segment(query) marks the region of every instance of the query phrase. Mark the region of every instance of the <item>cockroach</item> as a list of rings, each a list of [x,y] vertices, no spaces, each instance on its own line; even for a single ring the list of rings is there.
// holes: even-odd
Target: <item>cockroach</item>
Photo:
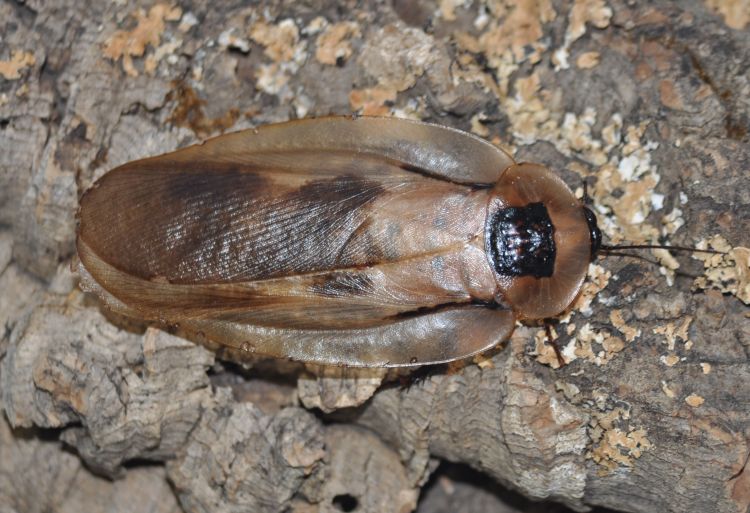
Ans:
[[[506,152],[471,134],[438,125],[393,118],[333,117],[293,121],[229,134],[167,154],[124,164],[102,176],[81,198],[78,219],[77,253],[82,289],[96,293],[109,308],[125,315],[170,325],[236,351],[316,363],[366,367],[398,367],[449,362],[483,352],[509,337],[517,320],[546,319],[569,308],[582,287],[589,263],[604,246],[594,213],[577,198],[559,177],[542,165],[515,162]]]

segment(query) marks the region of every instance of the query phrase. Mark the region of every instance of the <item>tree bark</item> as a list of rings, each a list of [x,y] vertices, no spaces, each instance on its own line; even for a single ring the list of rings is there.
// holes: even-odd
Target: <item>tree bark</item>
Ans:
[[[633,3],[616,0],[350,1],[296,1],[144,3],[10,0],[0,4],[0,368],[0,511],[370,511],[533,511],[532,501],[548,500],[577,511],[606,507],[622,511],[737,512],[750,506],[750,366],[750,243],[750,8],[744,0]],[[292,118],[353,112],[413,117],[472,131],[511,151],[517,160],[539,162],[557,171],[575,190],[585,179],[608,242],[658,242],[720,249],[729,255],[645,254],[660,264],[616,257],[596,261],[579,300],[554,328],[568,364],[560,369],[538,326],[523,326],[490,354],[465,362],[404,372],[323,368],[285,361],[231,361],[231,355],[196,345],[168,332],[108,313],[95,298],[79,291],[72,271],[77,199],[104,172],[124,162],[173,150],[221,133]]]

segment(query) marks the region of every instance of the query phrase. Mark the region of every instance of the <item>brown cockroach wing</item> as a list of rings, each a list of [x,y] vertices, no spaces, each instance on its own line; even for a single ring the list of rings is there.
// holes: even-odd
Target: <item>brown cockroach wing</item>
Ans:
[[[241,354],[256,354],[302,361],[314,361],[318,363],[359,367],[399,367],[443,363],[474,355],[490,349],[510,336],[515,324],[515,316],[511,310],[491,309],[475,306],[449,307],[428,314],[418,315],[378,326],[348,330],[308,330],[278,329],[232,322],[191,320],[182,327],[211,340],[222,340],[229,349]]]
[[[441,362],[461,358],[492,346],[513,330],[513,313],[474,306],[473,302],[492,300],[496,285],[484,251],[483,233],[490,191],[472,185],[494,181],[513,160],[482,140],[447,128],[401,120],[370,118],[328,118],[287,123],[225,136],[169,154],[128,164],[106,174],[81,200],[78,247],[83,285],[101,295],[107,304],[128,314],[183,326],[226,346],[300,360],[363,366],[394,366]]]
[[[266,164],[271,157],[284,160],[295,152],[322,152],[326,154],[341,152],[389,160],[402,166],[443,180],[470,185],[482,184],[493,185],[506,169],[514,164],[514,160],[506,153],[485,140],[468,133],[447,127],[407,119],[372,117],[334,117],[304,119],[266,126],[222,136],[172,154],[176,158],[186,160],[194,158],[232,165],[254,162],[257,156]]]
[[[293,311],[282,308],[275,314],[288,322],[286,327],[280,322],[278,327],[264,323],[252,307],[233,314],[220,307],[215,314],[150,316],[144,310],[125,303],[104,289],[99,280],[95,280],[87,267],[82,265],[79,270],[84,288],[99,295],[109,308],[126,316],[150,318],[178,324],[181,331],[191,334],[199,341],[205,341],[227,347],[231,356],[259,355],[328,364],[358,367],[399,367],[449,362],[484,352],[511,335],[515,324],[515,315],[511,310],[471,305],[438,306],[428,312],[399,315],[375,325],[353,328],[307,329],[287,326],[292,325]],[[117,287],[134,286],[138,293],[144,294],[144,284],[139,284],[88,253],[85,244],[78,242],[81,259],[90,262],[94,273]],[[358,319],[366,310],[357,306],[346,307],[345,301],[341,306],[339,322],[343,323]],[[335,318],[331,306],[317,305],[315,311],[330,318]],[[301,308],[312,305],[310,300],[297,304]],[[161,295],[163,291],[160,287],[147,290]],[[227,299],[222,296],[215,300],[220,303]],[[262,310],[273,315],[273,308]]]

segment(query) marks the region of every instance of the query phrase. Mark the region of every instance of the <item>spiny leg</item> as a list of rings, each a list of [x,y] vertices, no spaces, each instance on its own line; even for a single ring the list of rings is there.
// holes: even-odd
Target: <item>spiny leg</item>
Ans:
[[[559,366],[562,367],[566,365],[566,361],[564,359],[560,349],[558,345],[554,339],[552,335],[552,324],[549,319],[545,319],[544,322],[547,340],[547,343],[552,346],[555,352],[558,362]]]

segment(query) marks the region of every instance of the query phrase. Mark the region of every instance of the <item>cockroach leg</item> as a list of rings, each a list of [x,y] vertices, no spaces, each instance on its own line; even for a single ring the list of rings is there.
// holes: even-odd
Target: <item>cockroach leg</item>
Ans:
[[[419,367],[412,371],[406,375],[399,376],[399,388],[402,390],[406,390],[414,386],[418,386],[423,382],[427,381],[430,377],[436,374],[445,372],[446,366],[442,364],[437,365]]]
[[[552,323],[550,319],[545,319],[544,322],[545,330],[548,344],[551,345],[555,352],[558,363],[560,367],[564,367],[566,364],[560,349],[557,343],[554,339],[552,335]]]

